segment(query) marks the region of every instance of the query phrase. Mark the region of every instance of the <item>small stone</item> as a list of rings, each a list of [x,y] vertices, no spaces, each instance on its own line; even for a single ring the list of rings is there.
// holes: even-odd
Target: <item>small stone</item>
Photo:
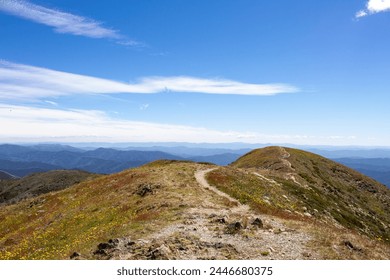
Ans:
[[[260,218],[256,218],[252,223],[252,225],[253,225],[259,228],[263,228],[263,223],[261,219]]]
[[[225,218],[221,217],[223,218],[218,218],[217,217],[216,222],[223,224],[227,223],[226,222]]]
[[[242,230],[242,226],[240,222],[234,222],[236,223],[232,223],[228,225],[227,224],[227,228],[226,232],[230,234],[232,234],[237,233],[241,228]]]
[[[100,255],[107,256],[108,255],[106,251],[103,249],[99,249],[94,252],[92,253],[95,255]]]
[[[98,249],[101,250],[109,249],[114,247],[115,246],[114,244],[109,242],[110,243],[101,243],[98,245]]]
[[[354,246],[350,241],[344,241],[343,243],[348,249],[356,251],[362,251],[362,249],[357,247],[358,246]]]
[[[280,234],[285,232],[285,229],[280,228],[275,230],[274,231],[275,234]]]
[[[312,217],[312,215],[310,213],[306,212],[303,214],[308,217]]]
[[[142,184],[138,186],[138,188],[135,193],[142,197],[143,197],[149,194],[153,194],[154,193],[153,189],[156,188],[160,187],[158,186],[154,186],[147,184]]]
[[[80,253],[76,252],[72,253],[72,255],[70,257],[70,259],[75,259],[81,256]]]

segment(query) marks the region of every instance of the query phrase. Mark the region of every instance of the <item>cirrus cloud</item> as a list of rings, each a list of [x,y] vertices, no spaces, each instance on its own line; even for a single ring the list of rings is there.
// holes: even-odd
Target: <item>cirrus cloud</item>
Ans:
[[[297,92],[299,88],[286,84],[260,84],[246,83],[224,79],[208,79],[185,76],[163,77],[145,77],[140,79],[133,83],[127,83],[101,78],[58,71],[45,68],[13,63],[6,61],[0,61],[0,99],[17,100],[38,100],[42,98],[76,94],[101,94],[132,93],[147,94],[165,92],[186,92],[212,94],[258,95],[273,95],[281,93],[286,93]]]
[[[101,23],[93,19],[61,11],[57,9],[52,9],[37,5],[25,0],[0,0],[0,10],[6,13],[54,28],[55,31],[59,33],[64,33],[93,38],[102,38],[115,39],[117,44],[129,46],[145,46],[144,43],[133,40],[127,38],[116,30],[104,27]]]
[[[60,109],[44,108],[4,104],[0,104],[0,142],[99,142],[178,142],[207,143],[229,143],[234,142],[257,143],[267,143],[322,144],[349,143],[356,138],[352,136],[319,136],[297,135],[269,135],[255,132],[222,131],[199,127],[136,121],[114,118],[101,111],[93,110]]]

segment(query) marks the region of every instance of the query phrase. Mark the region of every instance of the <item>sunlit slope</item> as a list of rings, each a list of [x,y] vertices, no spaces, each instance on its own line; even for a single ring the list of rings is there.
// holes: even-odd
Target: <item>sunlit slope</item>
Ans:
[[[303,217],[315,217],[323,220],[334,221],[341,225],[365,234],[375,238],[390,241],[390,190],[376,181],[342,165],[315,154],[295,149],[276,147],[268,147],[252,151],[231,164],[230,168],[222,169],[212,172],[209,176],[209,181],[221,189],[258,208],[267,213],[277,213],[281,215],[297,215]]]
[[[185,163],[170,164],[167,162],[161,161],[143,167],[126,171],[79,184],[62,191],[50,193],[9,206],[0,207],[0,259],[68,259],[71,254],[76,251],[84,255],[90,255],[99,243],[114,237],[131,236],[135,239],[156,231],[181,217],[180,213],[190,205],[196,205],[202,198],[199,188],[193,175],[196,169],[201,165]]]

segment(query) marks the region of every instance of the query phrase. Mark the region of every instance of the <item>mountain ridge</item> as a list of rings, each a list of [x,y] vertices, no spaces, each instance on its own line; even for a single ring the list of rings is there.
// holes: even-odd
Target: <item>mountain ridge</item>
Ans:
[[[70,257],[78,259],[390,259],[390,253],[388,220],[389,194],[387,189],[376,182],[338,164],[310,153],[276,147],[251,152],[228,167],[175,160],[160,160],[114,174],[100,176],[60,190],[25,199],[12,205],[0,206],[0,219],[3,225],[0,229],[0,259],[66,259]],[[353,199],[349,194],[350,189],[359,192],[360,198]],[[321,181],[328,179],[328,187],[323,186]],[[325,178],[329,171],[334,178]],[[320,170],[318,175],[315,166]],[[251,165],[235,167],[244,164]]]
[[[89,172],[107,174],[115,173],[130,168],[140,166],[149,162],[160,159],[192,160],[198,162],[209,162],[220,165],[228,165],[250,150],[244,148],[233,150],[232,149],[220,148],[214,145],[207,149],[202,145],[196,145],[192,147],[176,146],[127,147],[117,148],[104,147],[96,148],[76,148],[68,145],[50,144],[43,144],[28,146],[23,146],[7,144],[5,145],[0,145],[0,169],[17,176],[21,177],[36,172],[43,172],[51,170],[66,169],[81,169]],[[390,164],[385,164],[379,165],[375,163],[379,160],[386,163],[390,159],[358,158],[354,158],[344,159],[333,159],[345,164],[350,167],[378,180],[382,183],[390,187]],[[321,154],[340,155],[361,153],[362,156],[385,151],[385,150],[366,150],[337,150],[333,151],[319,150]],[[361,165],[365,165],[363,169]]]

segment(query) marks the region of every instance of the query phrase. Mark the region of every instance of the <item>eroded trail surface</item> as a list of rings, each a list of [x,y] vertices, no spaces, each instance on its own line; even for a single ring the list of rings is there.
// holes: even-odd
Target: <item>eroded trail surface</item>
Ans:
[[[238,200],[233,198],[227,194],[219,190],[215,187],[210,185],[205,178],[206,174],[216,169],[217,168],[212,168],[210,169],[202,170],[198,170],[195,174],[195,178],[200,186],[207,190],[214,192],[214,193],[223,198],[224,198],[230,202],[232,206],[229,210],[232,213],[240,214],[244,214],[245,216],[249,210],[249,206],[241,204]]]
[[[130,250],[123,247],[126,242],[119,243],[117,253],[112,258],[127,259],[303,259],[309,255],[311,259],[315,258],[312,252],[308,252],[306,245],[311,239],[308,234],[295,231],[287,227],[282,220],[269,216],[257,214],[248,207],[208,183],[204,176],[216,168],[210,169],[201,169],[195,172],[194,177],[204,192],[204,198],[200,204],[189,208],[184,213],[182,218],[179,222],[166,227],[144,239],[135,241]]]

